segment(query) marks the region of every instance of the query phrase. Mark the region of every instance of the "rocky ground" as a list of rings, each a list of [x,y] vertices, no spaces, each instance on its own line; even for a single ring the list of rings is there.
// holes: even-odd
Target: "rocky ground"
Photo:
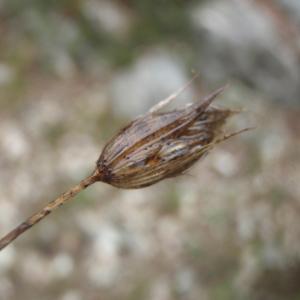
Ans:
[[[300,271],[300,148],[299,49],[298,30],[300,9],[298,1],[245,1],[190,1],[184,10],[168,1],[161,7],[127,1],[78,1],[57,6],[42,1],[22,8],[16,1],[0,2],[0,217],[0,235],[5,233],[56,196],[89,174],[107,140],[123,125],[184,84],[196,69],[201,75],[190,90],[179,97],[178,105],[198,100],[208,91],[229,81],[229,88],[216,104],[227,107],[244,108],[244,112],[232,119],[228,125],[228,131],[254,125],[256,129],[221,144],[186,174],[145,189],[131,191],[119,190],[101,183],[94,185],[27,233],[0,254],[0,300],[50,299],[68,300],[131,299],[167,300],[180,299],[194,300],[203,299],[298,299],[300,295],[299,281]],[[168,13],[160,15],[162,8],[168,8]]]

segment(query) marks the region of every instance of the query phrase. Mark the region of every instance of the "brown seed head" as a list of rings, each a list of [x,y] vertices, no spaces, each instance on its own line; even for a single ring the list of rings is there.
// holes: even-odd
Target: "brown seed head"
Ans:
[[[181,174],[207,153],[216,144],[248,129],[227,135],[222,134],[222,128],[227,118],[236,111],[210,107],[211,102],[222,92],[223,88],[216,91],[207,97],[202,103],[190,105],[184,109],[163,113],[158,112],[161,108],[177,97],[191,82],[156,105],[145,115],[136,119],[120,131],[104,148],[97,163],[97,167],[92,174],[54,200],[50,202],[42,209],[30,217],[0,239],[0,251],[10,244],[15,239],[38,223],[53,211],[71,199],[81,191],[97,181],[101,181],[122,188],[139,188],[148,186],[166,178]]]
[[[210,107],[211,102],[225,89],[221,88],[204,99],[201,103],[191,105],[183,109],[164,113],[158,112],[150,112],[140,117],[133,121],[125,127],[115,136],[108,143],[103,150],[97,164],[99,174],[99,180],[120,188],[139,188],[151,185],[161,180],[181,174],[207,153],[215,144],[230,137],[222,135],[222,128],[226,121],[233,111],[225,109],[219,109]]]

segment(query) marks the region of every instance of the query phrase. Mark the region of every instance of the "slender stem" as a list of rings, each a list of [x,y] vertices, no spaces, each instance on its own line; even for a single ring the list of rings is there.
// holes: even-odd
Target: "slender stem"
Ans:
[[[94,173],[83,180],[78,184],[74,186],[54,200],[50,202],[43,208],[41,210],[34,214],[25,221],[19,225],[2,238],[0,240],[0,251],[10,244],[13,241],[33,226],[39,222],[57,208],[61,206],[66,202],[71,199],[81,191],[85,189],[94,183],[98,180],[99,173],[98,173],[97,169],[93,172]]]

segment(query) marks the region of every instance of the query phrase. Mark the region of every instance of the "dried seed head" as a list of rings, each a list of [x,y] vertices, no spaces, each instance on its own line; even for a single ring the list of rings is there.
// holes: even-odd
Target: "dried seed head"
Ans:
[[[190,84],[188,84],[156,105],[145,115],[136,119],[118,133],[105,147],[97,163],[97,167],[92,174],[48,204],[38,212],[34,214],[0,239],[0,251],[10,244],[15,239],[38,223],[53,211],[71,199],[81,191],[97,181],[101,181],[122,188],[139,188],[151,185],[163,179],[181,174],[202,157],[216,144],[248,129],[227,135],[222,134],[222,128],[228,117],[236,111],[210,107],[211,102],[222,92],[223,88],[218,90],[207,97],[202,103],[190,105],[183,109],[160,114],[159,110],[170,102]]]
[[[210,107],[211,102],[225,89],[221,88],[207,97],[199,104],[193,104],[183,109],[164,113],[153,110],[133,121],[119,132],[105,147],[97,163],[99,175],[99,180],[120,188],[139,188],[151,185],[163,179],[175,176],[181,174],[207,153],[215,144],[230,137],[222,134],[222,128],[226,121],[233,111],[225,109],[221,109]]]

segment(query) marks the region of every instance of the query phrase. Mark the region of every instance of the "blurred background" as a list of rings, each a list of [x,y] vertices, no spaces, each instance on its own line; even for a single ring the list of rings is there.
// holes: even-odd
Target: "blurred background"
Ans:
[[[0,0],[0,236],[4,234],[55,197],[90,173],[105,143],[119,128],[186,83],[196,71],[200,74],[193,86],[177,99],[179,105],[200,100],[204,94],[228,82],[230,86],[217,105],[234,108],[244,108],[245,112],[233,118],[227,127],[229,132],[248,126],[257,126],[256,130],[239,136],[220,145],[185,175],[142,190],[121,190],[99,183],[82,193],[72,202],[60,209],[0,253],[0,300],[54,299],[63,300],[123,300],[276,299],[300,299],[300,33],[300,0],[217,0],[211,1],[165,0],[157,1],[135,0],[27,0]]]

